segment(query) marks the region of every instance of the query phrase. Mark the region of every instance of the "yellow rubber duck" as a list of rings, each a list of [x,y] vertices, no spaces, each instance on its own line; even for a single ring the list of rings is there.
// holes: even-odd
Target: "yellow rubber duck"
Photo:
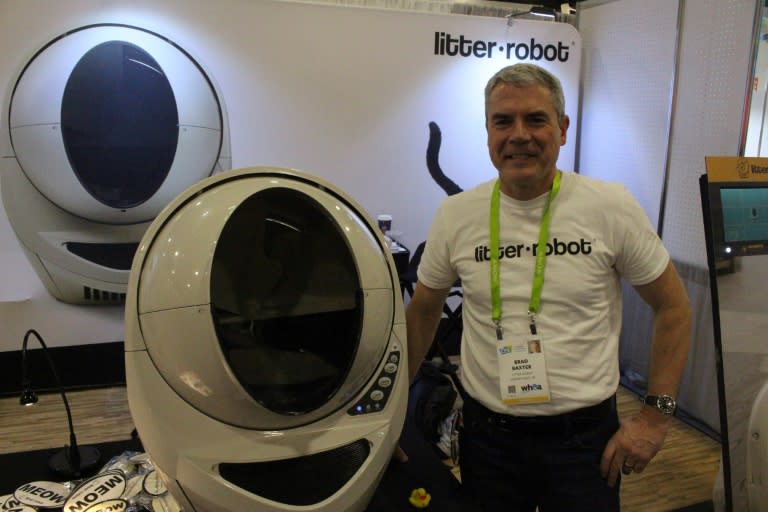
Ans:
[[[415,508],[424,508],[428,507],[431,500],[431,495],[423,488],[418,488],[413,490],[410,496],[409,501]]]

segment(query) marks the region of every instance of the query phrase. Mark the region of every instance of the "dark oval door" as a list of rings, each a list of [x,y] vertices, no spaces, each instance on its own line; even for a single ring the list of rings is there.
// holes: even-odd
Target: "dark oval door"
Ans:
[[[175,156],[179,129],[179,116],[173,91],[168,79],[153,57],[136,45],[121,41],[110,41],[98,45],[89,51],[79,60],[68,79],[63,95],[61,117],[64,146],[72,168],[85,189],[100,202],[115,208],[131,208],[144,202],[154,194],[165,180]]]
[[[267,409],[283,415],[301,415],[320,408],[339,390],[350,372],[359,344],[362,321],[362,300],[360,296],[360,280],[353,256],[341,229],[322,206],[306,194],[292,189],[275,187],[255,193],[240,204],[226,222],[216,246],[211,273],[211,303],[219,343],[229,366],[240,383],[254,399]]]

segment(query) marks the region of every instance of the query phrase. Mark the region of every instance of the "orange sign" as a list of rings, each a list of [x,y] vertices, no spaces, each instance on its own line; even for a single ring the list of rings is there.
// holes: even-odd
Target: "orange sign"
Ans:
[[[764,157],[744,157],[722,156],[708,156],[704,158],[709,182],[768,182],[768,158]]]

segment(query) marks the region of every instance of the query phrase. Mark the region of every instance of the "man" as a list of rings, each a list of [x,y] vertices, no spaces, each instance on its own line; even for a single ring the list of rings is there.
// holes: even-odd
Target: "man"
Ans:
[[[411,380],[434,338],[445,298],[456,279],[461,279],[464,296],[460,378],[469,396],[464,402],[460,452],[462,483],[482,510],[497,511],[610,511],[619,510],[619,475],[643,471],[663,444],[688,351],[690,332],[690,308],[686,293],[667,252],[639,206],[623,186],[605,183],[555,168],[561,146],[565,144],[569,121],[559,80],[539,66],[518,64],[504,68],[491,78],[486,87],[486,125],[490,158],[498,172],[498,178],[446,199],[437,210],[418,271],[417,287],[406,312]],[[619,381],[618,346],[621,318],[621,277],[627,279],[655,312],[648,394],[663,397],[661,406],[644,405],[637,415],[619,424],[614,398]],[[539,339],[541,352],[528,352],[527,341]]]

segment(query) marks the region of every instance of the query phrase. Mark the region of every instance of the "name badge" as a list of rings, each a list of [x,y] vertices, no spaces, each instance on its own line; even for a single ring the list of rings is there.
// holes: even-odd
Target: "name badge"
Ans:
[[[550,392],[547,373],[543,339],[540,332],[535,335],[527,334],[513,334],[507,338],[497,341],[497,350],[499,369],[500,398],[503,403],[509,405],[517,405],[550,402]]]

